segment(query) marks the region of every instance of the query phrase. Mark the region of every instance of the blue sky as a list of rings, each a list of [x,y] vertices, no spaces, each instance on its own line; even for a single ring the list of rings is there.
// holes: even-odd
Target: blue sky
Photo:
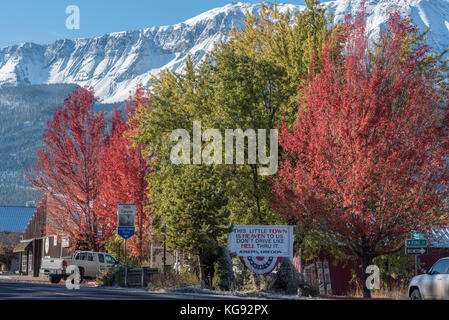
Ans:
[[[0,0],[0,47],[25,42],[33,42],[41,44],[47,44],[59,39],[97,36],[117,31],[141,29],[147,27],[174,24],[185,20],[210,9],[228,4],[233,1],[210,0],[96,0]],[[80,30],[68,30],[64,24],[68,16],[65,12],[68,5],[78,5],[80,12]],[[304,4],[303,0],[292,0],[290,1],[277,1],[287,3]],[[259,3],[261,0],[243,0],[244,2]]]

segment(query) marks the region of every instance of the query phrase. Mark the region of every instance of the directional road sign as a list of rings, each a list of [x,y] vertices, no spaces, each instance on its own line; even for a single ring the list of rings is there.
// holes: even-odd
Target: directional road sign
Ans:
[[[426,247],[428,246],[428,242],[427,239],[406,239],[406,247]]]
[[[407,247],[406,250],[406,254],[411,255],[423,255],[428,253],[428,248],[426,247],[417,248]]]

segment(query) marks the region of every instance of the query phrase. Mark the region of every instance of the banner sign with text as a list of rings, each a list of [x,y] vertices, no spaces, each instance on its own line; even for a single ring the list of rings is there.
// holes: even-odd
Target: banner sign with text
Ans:
[[[289,257],[292,261],[293,257],[293,236],[294,226],[282,226],[260,225],[235,225],[233,232],[229,234],[228,241],[228,249],[234,253],[241,257]]]

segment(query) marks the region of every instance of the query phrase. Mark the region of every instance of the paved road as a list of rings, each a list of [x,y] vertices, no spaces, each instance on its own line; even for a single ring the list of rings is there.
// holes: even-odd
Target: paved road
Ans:
[[[194,294],[189,295],[172,293],[148,293],[141,289],[106,288],[81,286],[79,290],[68,290],[64,284],[56,284],[30,283],[7,281],[0,281],[0,300],[22,300],[20,299],[45,300],[49,299],[56,300],[90,300],[94,299],[101,300],[108,300],[112,299],[117,300],[175,300],[179,299],[200,300],[229,299],[239,299],[236,297],[229,297]]]

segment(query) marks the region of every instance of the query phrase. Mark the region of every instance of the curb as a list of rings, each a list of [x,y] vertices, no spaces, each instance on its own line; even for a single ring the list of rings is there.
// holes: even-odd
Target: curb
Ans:
[[[391,299],[386,298],[368,298],[358,297],[340,296],[319,296],[325,299],[332,300],[346,300],[365,301],[387,301]]]
[[[0,282],[6,280],[6,281],[10,281],[24,283],[45,284],[51,284],[49,280],[40,278],[41,279],[38,279],[30,277],[20,277],[22,278],[11,276],[1,276],[0,274]],[[97,283],[94,281],[85,281],[80,284],[81,286],[90,287],[98,287]],[[54,284],[57,285],[65,285],[65,281],[63,279],[60,284]]]

